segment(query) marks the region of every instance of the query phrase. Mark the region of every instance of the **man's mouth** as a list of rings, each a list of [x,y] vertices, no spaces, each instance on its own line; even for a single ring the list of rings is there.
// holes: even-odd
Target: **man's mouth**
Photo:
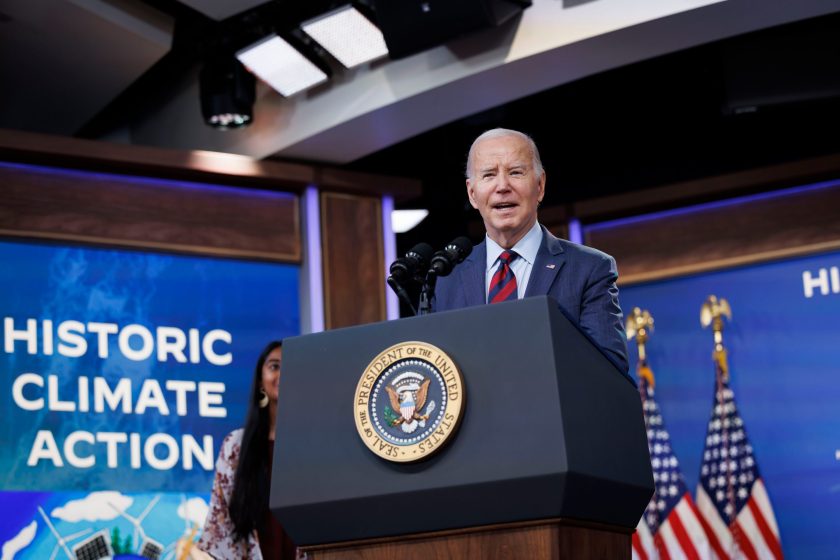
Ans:
[[[500,203],[492,205],[492,208],[498,210],[504,210],[512,208],[513,208],[517,205],[514,203]]]

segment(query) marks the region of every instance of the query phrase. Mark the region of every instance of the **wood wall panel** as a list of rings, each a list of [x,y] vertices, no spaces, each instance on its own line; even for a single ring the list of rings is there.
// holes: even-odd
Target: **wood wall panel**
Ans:
[[[298,193],[311,184],[326,190],[379,196],[390,195],[398,201],[421,196],[421,180],[356,172],[271,159],[258,160],[243,155],[195,150],[177,150],[103,142],[0,129],[0,160],[51,166],[210,183]]]
[[[266,191],[188,184],[156,179],[146,179],[17,165],[0,164],[0,234],[5,235],[68,240],[116,246],[155,248],[179,252],[243,258],[252,258],[299,263],[301,256],[301,238],[298,196]]]
[[[585,242],[614,256],[617,260],[623,284],[762,261],[840,247],[840,184],[831,186],[776,193],[742,201],[689,209],[652,218],[643,218],[605,226],[593,225],[585,228]]]
[[[381,203],[378,198],[325,192],[321,194],[322,249],[323,255],[325,328],[331,329],[379,321],[386,319],[382,216]]]
[[[788,188],[799,185],[805,185],[834,180],[840,177],[840,153],[825,156],[784,163],[732,173],[628,192],[621,194],[580,201],[572,204],[571,215],[590,223],[610,219],[647,213]]]

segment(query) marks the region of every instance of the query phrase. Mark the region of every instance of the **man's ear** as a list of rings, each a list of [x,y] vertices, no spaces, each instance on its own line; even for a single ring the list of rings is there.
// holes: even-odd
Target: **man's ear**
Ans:
[[[473,191],[473,187],[470,179],[466,179],[466,184],[467,192],[470,204],[474,209],[478,209],[478,206],[475,200]]]
[[[546,176],[545,170],[543,171],[539,182],[539,190],[538,201],[540,204],[543,200],[545,192]]]

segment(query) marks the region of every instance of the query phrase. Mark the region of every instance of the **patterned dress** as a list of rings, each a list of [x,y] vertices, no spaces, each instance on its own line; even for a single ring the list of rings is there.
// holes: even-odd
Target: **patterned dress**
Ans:
[[[222,444],[215,467],[215,475],[209,510],[198,546],[202,550],[219,560],[263,560],[257,532],[253,530],[247,539],[234,540],[234,526],[229,514],[228,506],[233,490],[235,473],[240,457],[243,429],[238,429],[227,435]],[[301,560],[306,558],[298,550],[296,557]]]

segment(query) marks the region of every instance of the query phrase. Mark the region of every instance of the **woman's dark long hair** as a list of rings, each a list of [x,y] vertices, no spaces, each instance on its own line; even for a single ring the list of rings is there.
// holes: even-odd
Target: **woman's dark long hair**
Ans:
[[[260,408],[262,381],[262,371],[269,354],[274,350],[282,346],[282,341],[272,341],[264,349],[260,355],[256,365],[241,445],[239,462],[235,472],[233,489],[228,510],[234,526],[235,540],[246,539],[252,531],[262,526],[268,506],[268,497],[270,486],[270,474],[268,470],[269,438],[269,407]]]

